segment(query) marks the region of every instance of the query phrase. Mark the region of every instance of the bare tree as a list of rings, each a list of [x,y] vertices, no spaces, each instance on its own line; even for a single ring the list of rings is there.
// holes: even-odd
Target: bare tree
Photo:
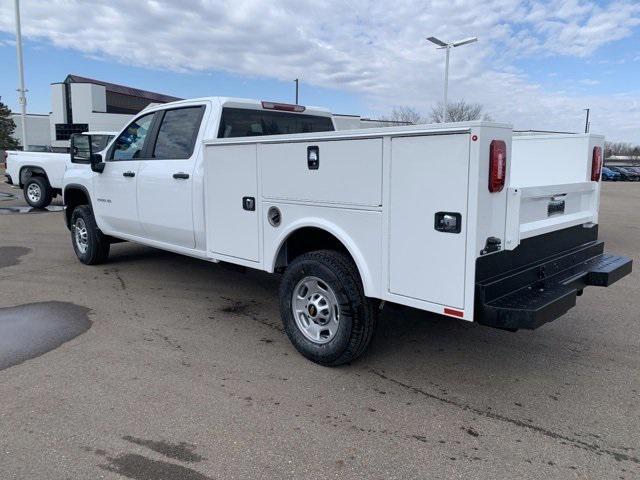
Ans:
[[[449,102],[447,106],[447,113],[446,118],[447,122],[457,122],[479,120],[493,120],[487,113],[483,113],[483,105],[476,103],[469,103],[464,100],[461,100],[456,102]],[[444,110],[442,102],[440,102],[433,107],[430,116],[430,121],[434,123],[441,123],[443,120],[443,114]]]
[[[427,119],[414,109],[408,106],[395,106],[390,115],[385,115],[380,119],[386,121],[398,122],[410,125],[416,124],[427,123]]]
[[[606,141],[605,144],[605,158],[612,156],[617,156],[628,157],[634,160],[640,160],[640,146],[624,142],[610,142]]]

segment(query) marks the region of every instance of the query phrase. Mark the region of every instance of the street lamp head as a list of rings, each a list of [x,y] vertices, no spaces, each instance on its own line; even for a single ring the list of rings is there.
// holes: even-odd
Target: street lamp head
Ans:
[[[427,40],[436,45],[440,47],[444,47],[448,46],[448,44],[437,38],[432,36],[433,37],[427,37]]]
[[[476,42],[478,39],[478,37],[468,37],[470,38],[463,39],[452,43],[451,45],[454,47],[456,47],[472,43]]]
[[[451,48],[460,46],[472,43],[478,41],[478,37],[471,37],[459,40],[454,42],[448,43],[441,40],[436,37],[427,37],[427,40],[436,45],[440,48]]]

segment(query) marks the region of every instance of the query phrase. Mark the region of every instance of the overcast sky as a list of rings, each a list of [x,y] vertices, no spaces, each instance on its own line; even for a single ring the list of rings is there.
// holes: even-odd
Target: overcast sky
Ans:
[[[21,0],[30,111],[49,112],[49,84],[74,73],[184,97],[219,94],[292,101],[292,78],[303,77],[302,102],[323,105],[338,113],[355,113],[373,117],[389,111],[395,105],[409,105],[425,113],[441,98],[443,82],[443,53],[423,41],[425,36],[434,35],[447,40],[478,35],[480,42],[453,50],[451,63],[450,98],[482,103],[495,120],[510,123],[521,129],[549,129],[575,131],[583,128],[585,107],[592,108],[592,130],[613,139],[640,143],[640,2],[636,0],[604,1],[469,0],[417,1],[313,0],[231,1]],[[16,85],[13,0],[0,0],[0,96],[15,109]]]

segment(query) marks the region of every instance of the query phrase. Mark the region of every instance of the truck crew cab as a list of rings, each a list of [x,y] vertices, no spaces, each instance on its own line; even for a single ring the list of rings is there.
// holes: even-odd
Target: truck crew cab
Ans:
[[[285,331],[296,348],[307,358],[324,365],[340,365],[356,358],[368,347],[382,302],[391,302],[507,330],[533,329],[566,313],[587,285],[608,286],[631,271],[631,259],[604,253],[603,243],[598,240],[598,212],[603,136],[587,135],[514,136],[511,126],[485,121],[344,131],[335,131],[331,114],[324,109],[240,99],[213,97],[165,104],[142,111],[103,151],[96,152],[82,135],[73,139],[78,153],[65,173],[63,190],[67,221],[74,250],[82,263],[97,264],[107,260],[112,239],[128,240],[214,262],[227,262],[281,274],[280,309]]]

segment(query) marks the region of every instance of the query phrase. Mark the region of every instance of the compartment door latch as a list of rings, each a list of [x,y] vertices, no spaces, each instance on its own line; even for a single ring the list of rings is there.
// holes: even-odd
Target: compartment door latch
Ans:
[[[243,209],[247,211],[255,211],[256,206],[255,197],[243,197],[242,202]]]
[[[319,153],[319,146],[307,146],[307,164],[309,170],[319,170],[319,160],[320,162]]]
[[[457,234],[461,232],[462,222],[462,217],[460,213],[454,212],[437,212],[435,215],[434,227],[436,231],[447,233],[452,233]]]

